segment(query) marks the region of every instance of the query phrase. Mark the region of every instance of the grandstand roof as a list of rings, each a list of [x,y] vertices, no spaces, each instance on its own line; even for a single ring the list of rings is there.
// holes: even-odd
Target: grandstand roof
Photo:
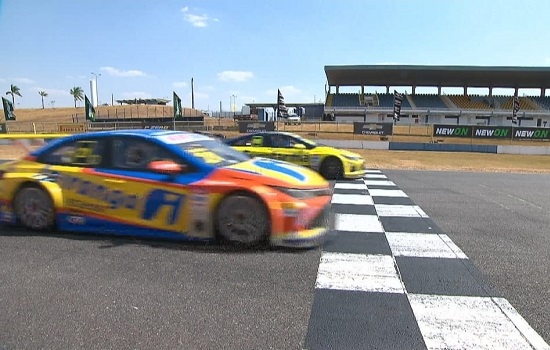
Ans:
[[[324,66],[329,86],[411,86],[472,87],[525,88],[550,88],[550,67],[528,67],[464,66],[438,66],[416,65],[352,65],[348,66]]]

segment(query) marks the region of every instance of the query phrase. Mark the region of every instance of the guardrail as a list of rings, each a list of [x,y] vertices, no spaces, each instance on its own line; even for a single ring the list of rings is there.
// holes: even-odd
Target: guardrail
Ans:
[[[522,144],[538,145],[549,141],[548,137],[538,137],[526,138],[522,140],[492,139],[488,137],[481,138],[473,132],[469,132],[463,137],[457,137],[456,133],[452,133],[448,130],[457,128],[489,129],[509,129],[513,127],[505,127],[470,125],[438,125],[444,127],[445,134],[434,133],[434,124],[417,124],[395,125],[391,123],[355,123],[356,124],[363,124],[363,129],[379,128],[381,124],[391,126],[391,131],[382,134],[375,132],[354,133],[354,122],[350,121],[316,121],[304,121],[297,125],[289,125],[282,121],[274,122],[274,130],[297,133],[312,139],[327,139],[404,142],[435,143],[454,143],[503,144],[507,145]],[[107,121],[99,123],[22,122],[18,120],[0,124],[7,126],[4,131],[10,135],[19,134],[33,134],[37,135],[60,134],[67,134],[91,131],[152,128],[171,129],[183,131],[202,131],[223,133],[227,136],[232,137],[239,135],[238,123],[232,120],[214,119],[210,118],[202,122],[185,121],[167,122],[157,122],[151,121],[141,122]],[[527,134],[537,130],[548,135],[549,128],[520,127],[516,129],[525,129]],[[494,130],[496,135],[503,130]],[[260,124],[266,122],[249,122]]]

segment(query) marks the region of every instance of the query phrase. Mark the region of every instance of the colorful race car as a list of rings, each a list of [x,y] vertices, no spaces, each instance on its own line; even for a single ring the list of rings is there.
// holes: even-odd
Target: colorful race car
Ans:
[[[312,170],[282,161],[263,158],[252,158],[225,145],[221,141],[201,134],[162,130],[121,130],[76,134],[51,141],[22,159],[0,165],[0,222],[18,224],[33,230],[55,229],[65,231],[114,234],[174,239],[207,240],[218,239],[244,245],[268,244],[293,247],[317,246],[324,236],[331,195],[329,183]]]
[[[327,179],[354,178],[358,178],[364,176],[364,160],[361,155],[349,151],[318,144],[311,140],[304,138],[299,135],[287,132],[264,132],[249,134],[235,138],[223,140],[225,143],[231,146],[235,149],[249,154],[252,156],[258,156],[286,161],[308,167],[318,172]]]

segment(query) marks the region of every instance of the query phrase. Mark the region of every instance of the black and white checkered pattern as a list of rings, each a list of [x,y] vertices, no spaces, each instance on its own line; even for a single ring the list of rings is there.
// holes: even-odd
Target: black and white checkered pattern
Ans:
[[[379,170],[369,170],[364,179],[347,182],[336,182],[332,199],[333,229],[325,241],[319,267],[309,327],[305,343],[307,349],[550,349],[547,343],[529,325],[517,311],[488,284],[461,249],[401,190]]]

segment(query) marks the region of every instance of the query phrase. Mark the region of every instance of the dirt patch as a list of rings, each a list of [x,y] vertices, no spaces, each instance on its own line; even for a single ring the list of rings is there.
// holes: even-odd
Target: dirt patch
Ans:
[[[384,169],[423,170],[446,171],[468,171],[491,172],[517,172],[540,173],[550,173],[550,156],[540,155],[493,154],[457,152],[406,151],[370,150],[352,150],[360,154],[365,158],[368,167]]]

